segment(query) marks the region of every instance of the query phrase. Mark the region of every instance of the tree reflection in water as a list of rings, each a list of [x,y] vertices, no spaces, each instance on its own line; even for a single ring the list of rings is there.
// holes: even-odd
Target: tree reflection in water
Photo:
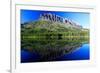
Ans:
[[[50,35],[41,36],[41,39],[40,37],[38,38],[31,37],[25,36],[27,37],[22,38],[21,43],[21,50],[26,50],[31,53],[34,52],[38,54],[39,55],[39,59],[36,61],[51,61],[55,60],[65,54],[68,54],[75,51],[80,47],[81,47],[83,43],[88,43],[87,39],[88,41],[88,38],[87,37],[75,36],[64,37],[60,34],[57,35],[59,36],[53,36],[49,34]]]

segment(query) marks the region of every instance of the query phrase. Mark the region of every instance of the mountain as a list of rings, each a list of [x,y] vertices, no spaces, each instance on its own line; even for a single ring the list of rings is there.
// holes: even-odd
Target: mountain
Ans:
[[[68,24],[55,22],[46,21],[38,20],[40,21],[35,21],[27,23],[21,24],[22,29],[23,28],[27,28],[31,29],[34,28],[34,30],[44,30],[51,31],[55,31],[59,32],[60,31],[64,32],[68,31],[72,31],[75,30],[73,31],[78,30],[82,30],[82,28],[76,27],[67,23]]]

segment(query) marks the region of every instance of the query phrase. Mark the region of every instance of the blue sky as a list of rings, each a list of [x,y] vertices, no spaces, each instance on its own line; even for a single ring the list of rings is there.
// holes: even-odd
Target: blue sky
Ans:
[[[89,28],[90,20],[90,14],[85,12],[66,12],[56,11],[58,12],[54,11],[46,11],[32,10],[21,10],[20,14],[21,18],[21,23],[23,23],[31,21],[38,20],[40,16],[41,13],[50,13],[58,15],[62,17],[67,18],[76,22],[83,26],[85,28]]]

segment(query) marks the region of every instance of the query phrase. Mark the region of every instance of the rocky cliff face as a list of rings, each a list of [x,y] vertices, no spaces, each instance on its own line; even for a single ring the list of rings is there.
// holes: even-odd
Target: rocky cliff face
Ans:
[[[64,18],[60,16],[54,14],[48,13],[42,13],[44,14],[40,14],[40,16],[39,20],[47,21],[54,22],[54,23],[57,22],[63,24],[65,24],[67,27],[69,25],[75,28],[80,28],[81,30],[82,26],[73,21],[66,18]]]

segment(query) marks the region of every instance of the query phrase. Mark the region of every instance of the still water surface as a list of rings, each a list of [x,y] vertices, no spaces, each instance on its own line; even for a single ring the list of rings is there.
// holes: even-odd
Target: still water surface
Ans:
[[[74,51],[69,53],[65,53],[59,56],[54,58],[51,60],[50,59],[46,60],[41,59],[41,55],[36,52],[31,51],[33,52],[31,52],[23,49],[21,51],[21,61],[22,63],[31,62],[36,62],[49,61],[61,61],[74,60],[89,60],[90,56],[90,49],[89,44],[82,44],[81,47],[77,48],[76,47],[76,51],[75,49]]]

